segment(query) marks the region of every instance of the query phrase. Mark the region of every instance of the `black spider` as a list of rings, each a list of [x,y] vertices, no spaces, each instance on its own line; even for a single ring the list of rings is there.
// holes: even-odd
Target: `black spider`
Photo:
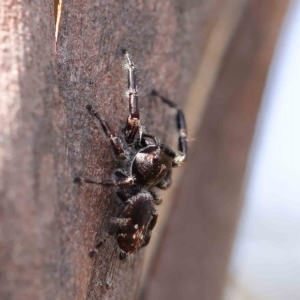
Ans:
[[[113,178],[104,180],[93,180],[80,177],[76,178],[75,181],[117,187],[117,194],[124,204],[123,208],[116,218],[112,218],[111,222],[112,224],[109,234],[116,235],[118,244],[121,250],[120,255],[120,259],[124,259],[129,255],[134,253],[149,243],[153,229],[157,221],[158,213],[154,206],[160,204],[162,200],[155,194],[155,188],[166,189],[171,185],[171,180],[172,168],[183,164],[186,159],[187,150],[186,129],[186,124],[183,112],[171,101],[159,95],[156,91],[152,90],[152,95],[159,97],[164,103],[177,110],[177,125],[179,132],[178,151],[174,151],[164,144],[161,144],[155,136],[147,133],[140,123],[140,116],[138,106],[138,93],[136,83],[136,68],[129,55],[125,52],[125,59],[124,68],[127,73],[129,109],[130,114],[127,121],[124,133],[125,137],[126,145],[124,146],[120,138],[117,137],[106,121],[94,110],[91,105],[87,105],[86,107],[90,114],[98,119],[106,135],[109,139],[115,154],[119,161],[121,166],[114,174]],[[95,248],[99,248],[103,243],[102,240]],[[96,252],[92,251],[91,256]]]

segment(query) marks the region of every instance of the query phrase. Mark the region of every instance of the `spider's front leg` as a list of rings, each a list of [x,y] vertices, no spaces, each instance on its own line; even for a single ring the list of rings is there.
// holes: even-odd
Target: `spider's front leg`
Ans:
[[[179,166],[185,162],[187,155],[188,150],[187,137],[187,128],[184,114],[182,110],[178,108],[176,104],[172,101],[160,95],[156,90],[152,90],[151,93],[153,96],[157,96],[159,99],[170,107],[176,109],[177,111],[176,119],[177,123],[177,129],[179,133],[178,144],[178,148],[179,152],[176,156],[173,162],[173,166]]]
[[[122,142],[121,141],[119,137],[117,137],[106,121],[95,111],[91,105],[86,105],[86,109],[90,112],[90,114],[98,119],[106,135],[110,140],[110,142],[113,148],[114,152],[117,157],[121,159],[125,159],[125,153]]]
[[[127,86],[128,90],[127,93],[129,104],[129,111],[130,115],[128,117],[125,129],[125,139],[128,144],[133,144],[134,140],[137,133],[139,134],[139,138],[141,139],[142,133],[142,128],[140,124],[140,119],[138,103],[138,95],[136,79],[136,67],[133,62],[132,62],[128,53],[126,53],[125,56],[124,68],[127,72]]]

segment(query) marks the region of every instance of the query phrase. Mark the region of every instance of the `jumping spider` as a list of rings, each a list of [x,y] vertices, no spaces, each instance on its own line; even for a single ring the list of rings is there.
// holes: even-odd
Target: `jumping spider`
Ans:
[[[160,204],[162,200],[155,194],[155,188],[166,190],[171,184],[171,180],[172,168],[182,165],[185,162],[187,153],[186,124],[183,112],[171,101],[159,95],[156,91],[152,90],[152,95],[156,96],[170,107],[176,109],[177,113],[177,125],[179,133],[178,147],[178,151],[174,151],[164,144],[161,144],[155,136],[146,132],[144,128],[140,123],[140,115],[138,105],[138,94],[136,80],[136,67],[127,52],[125,55],[124,68],[127,74],[128,89],[127,93],[129,104],[129,114],[124,132],[126,144],[124,146],[120,138],[117,137],[106,121],[94,110],[90,104],[86,106],[89,113],[99,121],[106,135],[110,140],[111,145],[117,158],[120,162],[121,168],[115,171],[113,178],[100,180],[93,180],[80,177],[76,178],[75,181],[117,187],[117,195],[124,204],[123,208],[116,218],[111,218],[111,224],[110,235],[116,235],[117,240],[120,250],[120,259],[124,259],[129,255],[134,253],[149,243],[153,229],[157,221],[158,213],[154,206]],[[102,240],[95,248],[99,248],[103,243]]]

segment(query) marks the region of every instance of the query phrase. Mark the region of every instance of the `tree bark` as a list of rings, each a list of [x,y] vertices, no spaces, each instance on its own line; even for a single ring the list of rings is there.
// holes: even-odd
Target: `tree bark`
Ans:
[[[148,96],[151,89],[155,88],[182,106],[202,52],[211,13],[218,1],[173,0],[131,1],[67,0],[63,1],[57,40],[55,40],[55,27],[54,2],[49,0],[3,0],[1,4],[0,37],[0,97],[0,116],[1,120],[0,139],[1,250],[0,297],[6,299],[133,299],[137,294],[144,252],[141,251],[126,261],[118,261],[116,240],[111,239],[102,247],[96,257],[92,259],[88,256],[89,251],[104,234],[109,220],[115,214],[116,204],[113,189],[99,186],[75,186],[72,179],[79,175],[96,178],[101,178],[110,175],[115,167],[115,159],[109,143],[103,133],[85,110],[85,104],[92,104],[121,136],[120,123],[125,121],[128,114],[126,100],[124,96],[121,48],[127,48],[139,68],[142,122],[164,142],[173,144],[170,136],[176,135],[173,116],[166,107],[161,106]]]

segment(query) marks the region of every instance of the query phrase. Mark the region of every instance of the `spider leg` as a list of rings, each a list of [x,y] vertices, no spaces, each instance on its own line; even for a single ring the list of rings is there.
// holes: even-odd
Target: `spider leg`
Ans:
[[[91,113],[90,114],[98,119],[106,135],[110,140],[110,142],[113,148],[115,154],[118,158],[125,159],[125,154],[124,150],[123,145],[120,138],[115,136],[115,134],[106,121],[95,111],[91,105],[86,105],[87,110]]]
[[[187,154],[188,150],[187,137],[187,128],[184,114],[181,109],[179,109],[175,103],[168,99],[160,95],[156,90],[152,90],[151,94],[158,97],[159,99],[170,107],[176,109],[177,111],[176,122],[177,120],[177,128],[179,132],[178,144],[178,148],[179,152],[176,156],[173,162],[173,166],[180,166],[186,159]]]
[[[103,239],[102,239],[95,245],[94,249],[89,252],[89,255],[91,258],[95,256],[95,255],[98,251],[98,250],[111,236],[110,234],[106,233]]]
[[[131,177],[124,178],[118,179],[112,179],[94,180],[81,177],[76,177],[74,180],[75,183],[83,183],[81,182],[94,184],[108,186],[127,187],[133,185],[134,179]]]
[[[148,231],[145,236],[144,240],[140,247],[141,248],[147,246],[149,243],[152,235],[152,231],[154,228],[157,222],[158,217],[158,213],[155,209],[154,212],[152,214],[152,219],[148,227]]]
[[[114,173],[114,175],[120,178],[126,178],[129,176],[122,170],[124,169],[116,169]]]
[[[156,210],[154,210],[152,214],[152,219],[148,227],[148,230],[151,231],[153,230],[157,222],[158,216],[158,211]]]
[[[128,256],[125,252],[121,251],[119,254],[119,259],[121,260],[125,260]]]
[[[127,72],[127,86],[128,90],[127,93],[129,104],[129,111],[130,115],[128,117],[125,129],[125,139],[128,144],[133,144],[136,134],[139,133],[140,140],[142,135],[142,128],[140,124],[140,119],[138,103],[138,95],[136,79],[136,67],[133,62],[132,62],[128,53],[125,53],[125,59],[124,68]]]
[[[159,182],[156,186],[157,187],[163,190],[164,190],[168,189],[171,185],[172,183],[171,174],[172,176],[172,171],[170,170],[163,179],[163,180]]]
[[[146,234],[142,244],[141,244],[139,249],[144,247],[148,245],[151,239],[152,233],[152,231],[148,231],[147,234]]]
[[[153,191],[151,190],[149,190],[149,191],[153,198],[153,202],[157,205],[160,205],[162,202],[162,198]]]
[[[159,141],[157,137],[151,134],[144,131],[143,130],[141,140],[142,144],[148,145],[147,144],[147,140],[146,142],[145,138],[149,138],[153,139],[154,143],[156,144],[154,145],[159,145],[160,142]]]

